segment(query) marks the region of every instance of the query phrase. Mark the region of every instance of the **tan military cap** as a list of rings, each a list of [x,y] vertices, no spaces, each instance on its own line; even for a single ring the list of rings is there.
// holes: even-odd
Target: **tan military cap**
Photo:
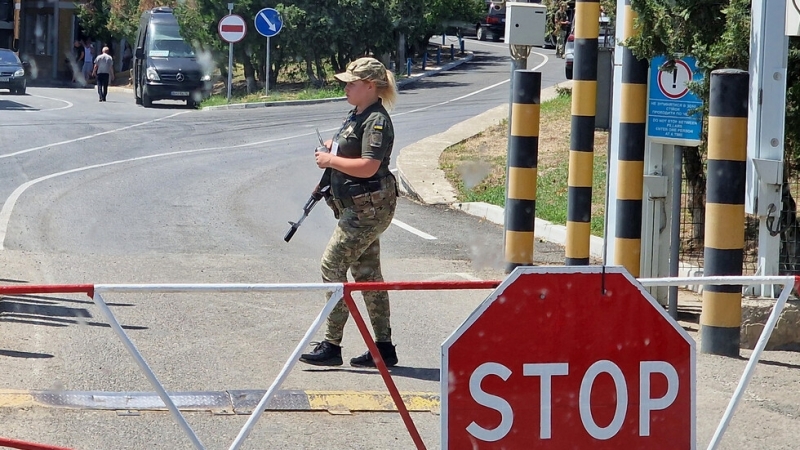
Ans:
[[[361,80],[367,80],[385,84],[387,82],[386,69],[382,63],[376,59],[371,57],[362,57],[348,64],[346,71],[335,75],[335,78],[343,82],[351,82]]]

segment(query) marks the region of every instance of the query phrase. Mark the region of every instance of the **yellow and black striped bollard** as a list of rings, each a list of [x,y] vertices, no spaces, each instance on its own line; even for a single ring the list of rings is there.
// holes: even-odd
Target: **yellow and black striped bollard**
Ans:
[[[590,254],[590,237],[594,139],[597,87],[597,65],[600,7],[599,0],[576,0],[574,44],[574,57],[571,132],[568,183],[567,232],[565,251],[566,265],[588,265]]]
[[[505,254],[506,270],[509,274],[516,266],[533,265],[535,214],[537,183],[537,168],[540,120],[541,73],[524,70],[515,70],[513,76],[512,113],[507,162],[508,167],[505,212]]]
[[[746,176],[748,96],[749,90],[749,74],[745,71],[734,69],[721,69],[712,72],[710,82],[708,131],[707,186],[705,225],[704,276],[742,275],[745,213],[744,206]],[[741,315],[742,285],[711,285],[704,288],[701,318],[701,353],[739,357]]]
[[[615,227],[614,264],[623,266],[635,277],[639,277],[641,269],[641,237],[644,163],[647,107],[648,60],[637,59],[629,48],[621,47],[623,52],[620,119],[619,128],[619,141],[616,201],[617,218]],[[637,15],[630,5],[630,0],[625,0],[624,29],[624,40],[635,36],[634,21]]]

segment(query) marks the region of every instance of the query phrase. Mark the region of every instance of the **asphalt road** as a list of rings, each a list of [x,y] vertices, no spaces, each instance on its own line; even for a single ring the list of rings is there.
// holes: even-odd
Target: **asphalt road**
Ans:
[[[111,92],[107,103],[98,103],[94,90],[31,88],[23,98],[0,93],[0,280],[3,284],[126,283],[317,283],[319,258],[335,221],[324,205],[314,211],[289,245],[282,240],[290,219],[294,221],[321,173],[313,163],[314,127],[332,134],[349,107],[343,102],[290,107],[198,112],[173,103],[146,109],[135,105],[131,93]],[[86,449],[189,449],[192,445],[167,413],[49,408],[13,403],[14,393],[28,390],[125,392],[154,391],[91,301],[83,295],[6,296],[0,300],[0,436]],[[169,391],[213,391],[268,388],[323,303],[319,292],[232,294],[109,294],[105,300]],[[448,208],[424,206],[401,198],[396,220],[382,238],[384,273],[388,280],[455,280],[501,278],[502,228]],[[404,89],[393,116],[397,131],[395,151],[507,101],[510,63],[505,45],[467,40],[467,49],[476,52],[473,61]],[[401,365],[392,372],[401,392],[439,392],[440,344],[487,295],[487,291],[447,291],[443,292],[392,292],[393,328]],[[397,413],[266,412],[243,449],[379,449],[412,448],[412,443]],[[797,449],[800,397],[797,378],[800,357],[794,352],[766,352],[720,449]],[[697,354],[697,444],[702,449],[709,442],[747,361]],[[297,366],[281,388],[311,391],[386,391],[377,372],[351,369],[317,370]],[[186,417],[208,448],[228,448],[246,418],[229,412],[188,412]],[[411,414],[429,449],[439,447],[439,417],[435,411]],[[543,62],[543,87],[563,81],[563,61],[552,58],[553,50],[537,50],[530,60]],[[360,354],[365,347],[350,323],[343,343],[345,359]],[[564,253],[556,246],[537,243],[536,257],[560,265]],[[681,324],[697,339],[697,311],[683,315]],[[520,342],[520,352],[536,342]]]
[[[149,110],[135,105],[131,93],[114,91],[100,104],[93,89],[30,88],[27,96],[0,95],[0,264],[4,283],[317,283],[319,258],[336,221],[323,204],[313,212],[289,244],[282,241],[290,220],[295,220],[321,173],[314,164],[315,128],[330,136],[350,107],[344,102],[244,110],[196,111],[168,101]],[[114,295],[106,299],[165,387],[172,392],[267,388],[323,303],[319,292],[281,294]],[[89,298],[78,295],[6,296],[0,303],[0,390],[153,391]],[[394,224],[382,238],[385,277],[392,280],[439,280],[496,279],[502,276],[502,227],[447,208],[424,206],[402,198]],[[507,101],[510,60],[504,44],[466,41],[476,58],[450,71],[420,80],[402,90],[393,118],[396,129],[395,151]],[[86,448],[183,448],[189,444],[165,412],[131,420],[105,412],[1,408],[0,435]],[[438,392],[439,345],[488,293],[477,291],[447,294],[403,292],[393,294],[395,339],[403,368],[395,373],[401,392]],[[360,439],[373,424],[391,424],[381,447],[406,446],[408,437],[397,415],[350,417],[343,442],[319,436],[317,426],[338,432],[342,422],[295,413],[271,418],[288,427],[280,445],[258,436],[274,424],[255,430],[250,448],[310,448],[316,442],[338,442],[327,448],[377,448]],[[297,367],[283,385],[283,389],[386,392],[381,379],[372,372],[344,370],[327,373]],[[232,439],[241,421],[198,415],[204,441],[213,449]],[[563,62],[552,58],[553,51],[537,49],[530,60],[540,62],[544,88],[562,80]],[[364,347],[354,327],[348,326],[344,347],[346,359],[361,353]],[[558,246],[542,244],[541,255],[555,262],[564,259]],[[436,436],[438,420],[431,413],[420,426]]]

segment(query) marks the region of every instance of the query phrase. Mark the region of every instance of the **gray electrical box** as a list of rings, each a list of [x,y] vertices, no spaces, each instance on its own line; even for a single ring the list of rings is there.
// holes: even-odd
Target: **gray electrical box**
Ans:
[[[504,39],[506,44],[513,45],[544,46],[544,38],[546,33],[547,9],[546,5],[528,3],[506,2],[506,13],[505,34]]]

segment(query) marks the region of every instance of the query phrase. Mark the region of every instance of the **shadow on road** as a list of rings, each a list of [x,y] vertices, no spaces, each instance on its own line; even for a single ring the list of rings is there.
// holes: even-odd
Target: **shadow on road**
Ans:
[[[107,323],[91,321],[92,316],[88,309],[59,305],[58,301],[82,302],[69,299],[59,299],[55,301],[47,297],[34,297],[21,296],[17,297],[3,297],[0,301],[0,322],[15,323],[54,327],[66,327],[72,325],[82,325],[111,328]],[[149,327],[122,325],[123,330],[145,330]],[[85,303],[93,303],[89,301]]]
[[[40,108],[35,108],[28,105],[11,100],[7,100],[1,97],[10,96],[12,95],[0,93],[0,107],[0,111],[38,111]],[[13,97],[19,98],[23,98],[27,95],[13,95]]]
[[[440,368],[418,368],[410,367],[396,366],[389,369],[392,376],[417,379],[428,381],[440,381]],[[343,368],[335,367],[333,368],[304,368],[303,370],[307,372],[343,372],[359,374],[376,375],[381,375],[377,369],[367,369]]]
[[[24,358],[27,359],[44,359],[53,358],[54,355],[43,353],[35,353],[19,351],[10,350],[6,350],[0,349],[0,357]]]

